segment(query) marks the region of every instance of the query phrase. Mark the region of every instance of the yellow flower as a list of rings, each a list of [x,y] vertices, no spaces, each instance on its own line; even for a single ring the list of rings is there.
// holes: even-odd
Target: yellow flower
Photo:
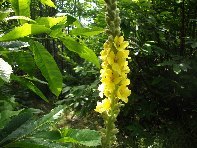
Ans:
[[[106,112],[104,111],[109,111],[111,103],[110,99],[106,98],[107,99],[102,100],[102,102],[97,102],[97,105],[95,111],[101,113]]]
[[[125,54],[122,50],[122,52],[118,52],[116,56],[113,51],[111,51],[108,56],[107,59],[107,61],[111,66],[113,70],[119,72],[117,73],[121,74],[121,69],[123,68],[125,61],[126,61],[124,57],[128,55],[127,54],[125,51]]]
[[[118,51],[116,56],[120,58],[128,58],[129,54],[129,50],[121,50],[119,51]]]
[[[119,86],[119,87],[117,91],[117,97],[123,101],[123,102],[127,103],[128,101],[128,97],[131,93],[131,92],[126,85],[123,85]]]
[[[126,86],[130,84],[130,80],[126,78],[127,79],[123,79],[121,82],[121,84]]]
[[[118,37],[117,35],[114,40],[115,44],[115,46],[117,49],[118,50],[124,50],[129,44],[129,42],[128,41],[124,41],[124,37],[122,36]]]
[[[101,73],[102,79],[101,77],[101,82],[106,85],[114,84],[118,84],[121,80],[122,79],[118,73],[114,71],[110,70],[112,69],[106,69],[108,70],[103,70],[102,75]]]

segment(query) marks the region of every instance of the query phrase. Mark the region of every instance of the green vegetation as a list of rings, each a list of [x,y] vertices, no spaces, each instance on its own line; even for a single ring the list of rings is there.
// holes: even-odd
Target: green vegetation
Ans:
[[[128,66],[130,70],[127,77],[131,82],[128,86],[131,91],[131,96],[127,87],[118,95],[129,94],[128,103],[119,105],[117,117],[113,119],[115,123],[114,128],[116,137],[111,138],[110,146],[120,148],[193,148],[197,143],[197,95],[196,91],[197,85],[196,69],[197,57],[197,5],[196,0],[118,0],[116,5],[119,9],[120,23],[120,30],[116,23],[115,28],[121,32],[110,32],[114,26],[110,21],[115,17],[109,14],[112,18],[105,20],[105,3],[112,3],[116,0],[8,0],[0,0],[0,147],[6,148],[10,147],[29,148],[34,147],[38,148],[85,147],[107,147],[102,145],[103,139],[102,131],[106,124],[98,113],[94,111],[97,105],[97,101],[101,101],[98,88],[101,79],[100,75],[101,63],[105,56],[100,54],[107,39],[116,44],[111,47],[115,52],[120,41],[110,40],[109,34],[121,36],[129,43],[127,49],[129,53]],[[103,110],[96,108],[101,113],[108,111],[109,106]],[[106,79],[103,83],[112,84]],[[112,70],[119,71],[112,66]],[[106,25],[109,30],[106,32]],[[113,4],[110,9],[114,9]]]

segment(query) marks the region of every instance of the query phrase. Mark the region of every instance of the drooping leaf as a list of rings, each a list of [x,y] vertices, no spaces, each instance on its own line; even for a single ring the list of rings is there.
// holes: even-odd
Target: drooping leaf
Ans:
[[[46,115],[41,118],[37,119],[31,119],[32,115],[31,114],[30,118],[27,118],[25,113],[25,118],[24,115],[19,114],[19,116],[20,116],[24,117],[22,119],[26,122],[23,122],[21,123],[21,117],[16,116],[16,119],[11,120],[10,124],[14,127],[10,128],[13,130],[9,130],[8,128],[9,126],[4,129],[3,128],[3,132],[6,132],[8,129],[9,131],[4,137],[2,132],[2,138],[0,142],[0,146],[8,145],[9,147],[9,142],[11,143],[15,141],[17,139],[21,141],[26,138],[27,135],[29,138],[40,129],[43,127],[45,128],[47,127],[46,124],[54,121],[56,116],[62,112],[63,110],[63,106],[59,106],[55,108],[50,112],[50,113]],[[16,126],[11,124],[13,124],[13,122],[17,122],[17,126],[15,127]],[[19,122],[20,124],[18,124]],[[43,141],[44,143],[44,140]]]
[[[19,15],[19,5],[18,0],[9,0],[9,2],[10,2],[12,7],[15,12],[16,15]]]
[[[32,142],[28,140],[29,141],[23,141],[10,143],[5,146],[8,148],[16,147],[21,148],[48,148],[46,146],[40,145]]]
[[[72,32],[69,32],[73,35],[77,35],[92,36],[97,35],[104,32],[104,29],[96,27],[94,28],[76,28],[70,31]]]
[[[83,44],[80,43],[76,41],[71,37],[67,36],[63,36],[65,37],[60,37],[60,39],[63,43],[69,50],[77,53],[81,57],[88,61],[93,63],[94,64],[99,68],[100,66],[98,59],[96,55],[93,51]]]
[[[13,30],[6,34],[1,37],[0,36],[0,41],[9,41],[14,40],[25,37],[30,35],[34,35],[37,34],[50,32],[50,29],[45,27],[44,25],[31,24],[25,23],[25,24],[19,27],[14,28]]]
[[[31,0],[10,0],[12,6],[17,16],[23,16],[30,17],[30,6]],[[27,22],[22,20],[19,22],[23,23]]]
[[[64,16],[62,17],[41,17],[37,19],[36,18],[36,22],[40,25],[44,25],[49,28],[50,28],[63,21],[66,21],[66,17]]]
[[[44,46],[38,42],[36,42],[30,41],[30,45],[32,46],[28,47],[33,51],[34,57],[36,64],[42,73],[42,74],[48,82],[51,92],[57,96],[59,95],[62,89],[62,84],[63,82],[61,73],[56,63],[50,53],[46,50]]]
[[[31,0],[18,0],[19,6],[19,16],[23,16],[30,17],[30,6]]]
[[[20,77],[13,75],[12,74],[11,79],[16,81],[23,85],[24,86],[28,88],[43,99],[44,100],[47,102],[49,101],[47,99],[42,92],[30,81],[27,79],[23,77]]]
[[[101,137],[99,133],[99,132],[93,130],[85,129],[63,129],[62,134],[63,138],[58,141],[63,142],[69,142],[81,144],[87,146],[96,146],[101,145]]]
[[[55,4],[50,0],[40,0],[43,5],[45,5],[56,8]]]
[[[12,67],[6,62],[1,58],[0,59],[0,78],[7,82],[9,82],[10,78],[10,76],[12,73]]]
[[[31,137],[28,139],[23,140],[8,144],[8,145],[5,146],[8,147],[12,147],[27,148],[71,148],[71,146],[69,146],[69,144],[60,143],[54,142],[49,139],[43,138],[37,138]]]
[[[4,110],[0,112],[0,129],[1,129],[9,122],[11,117],[17,115],[22,111],[20,110],[16,111],[8,110]],[[1,104],[3,102],[1,101],[0,101]]]
[[[15,52],[11,53],[11,55],[13,59],[19,67],[19,68],[27,73],[31,76],[34,74],[35,74],[36,66],[34,59],[30,52],[26,51],[18,51],[20,52]]]
[[[12,118],[10,122],[1,130],[0,131],[0,146],[2,146],[2,144],[8,140],[10,139],[8,138],[7,138],[11,133],[12,135],[12,132],[16,130],[23,124],[30,119],[33,115],[31,111],[29,110],[23,110],[23,111],[19,113],[20,114]]]

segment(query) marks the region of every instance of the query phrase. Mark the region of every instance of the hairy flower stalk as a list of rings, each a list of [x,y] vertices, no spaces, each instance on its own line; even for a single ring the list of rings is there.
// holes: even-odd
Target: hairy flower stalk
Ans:
[[[101,52],[102,65],[101,73],[101,80],[102,84],[99,87],[100,94],[99,94],[101,98],[105,98],[101,102],[97,102],[97,105],[95,111],[101,113],[104,120],[105,128],[101,130],[103,135],[102,144],[103,148],[110,148],[116,140],[116,135],[118,131],[116,128],[115,123],[117,117],[119,113],[122,102],[127,103],[128,101],[128,97],[132,92],[127,88],[131,81],[127,77],[127,75],[130,71],[127,59],[129,55],[129,51],[125,48],[130,44],[124,40],[123,36],[120,36],[120,24],[119,9],[117,8],[117,4],[116,0],[105,0],[106,4],[106,15],[107,29],[106,31],[109,36],[107,41],[104,44],[104,48]]]

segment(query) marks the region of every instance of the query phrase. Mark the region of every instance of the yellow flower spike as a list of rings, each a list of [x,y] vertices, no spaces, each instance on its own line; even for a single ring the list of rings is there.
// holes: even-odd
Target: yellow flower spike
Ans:
[[[97,105],[95,111],[101,113],[106,112],[104,111],[109,111],[111,103],[110,99],[106,98],[103,100],[101,101],[103,102],[97,102]]]
[[[127,103],[128,101],[128,97],[131,93],[131,92],[126,85],[123,85],[119,86],[119,87],[117,91],[117,97],[123,101],[123,102]]]

